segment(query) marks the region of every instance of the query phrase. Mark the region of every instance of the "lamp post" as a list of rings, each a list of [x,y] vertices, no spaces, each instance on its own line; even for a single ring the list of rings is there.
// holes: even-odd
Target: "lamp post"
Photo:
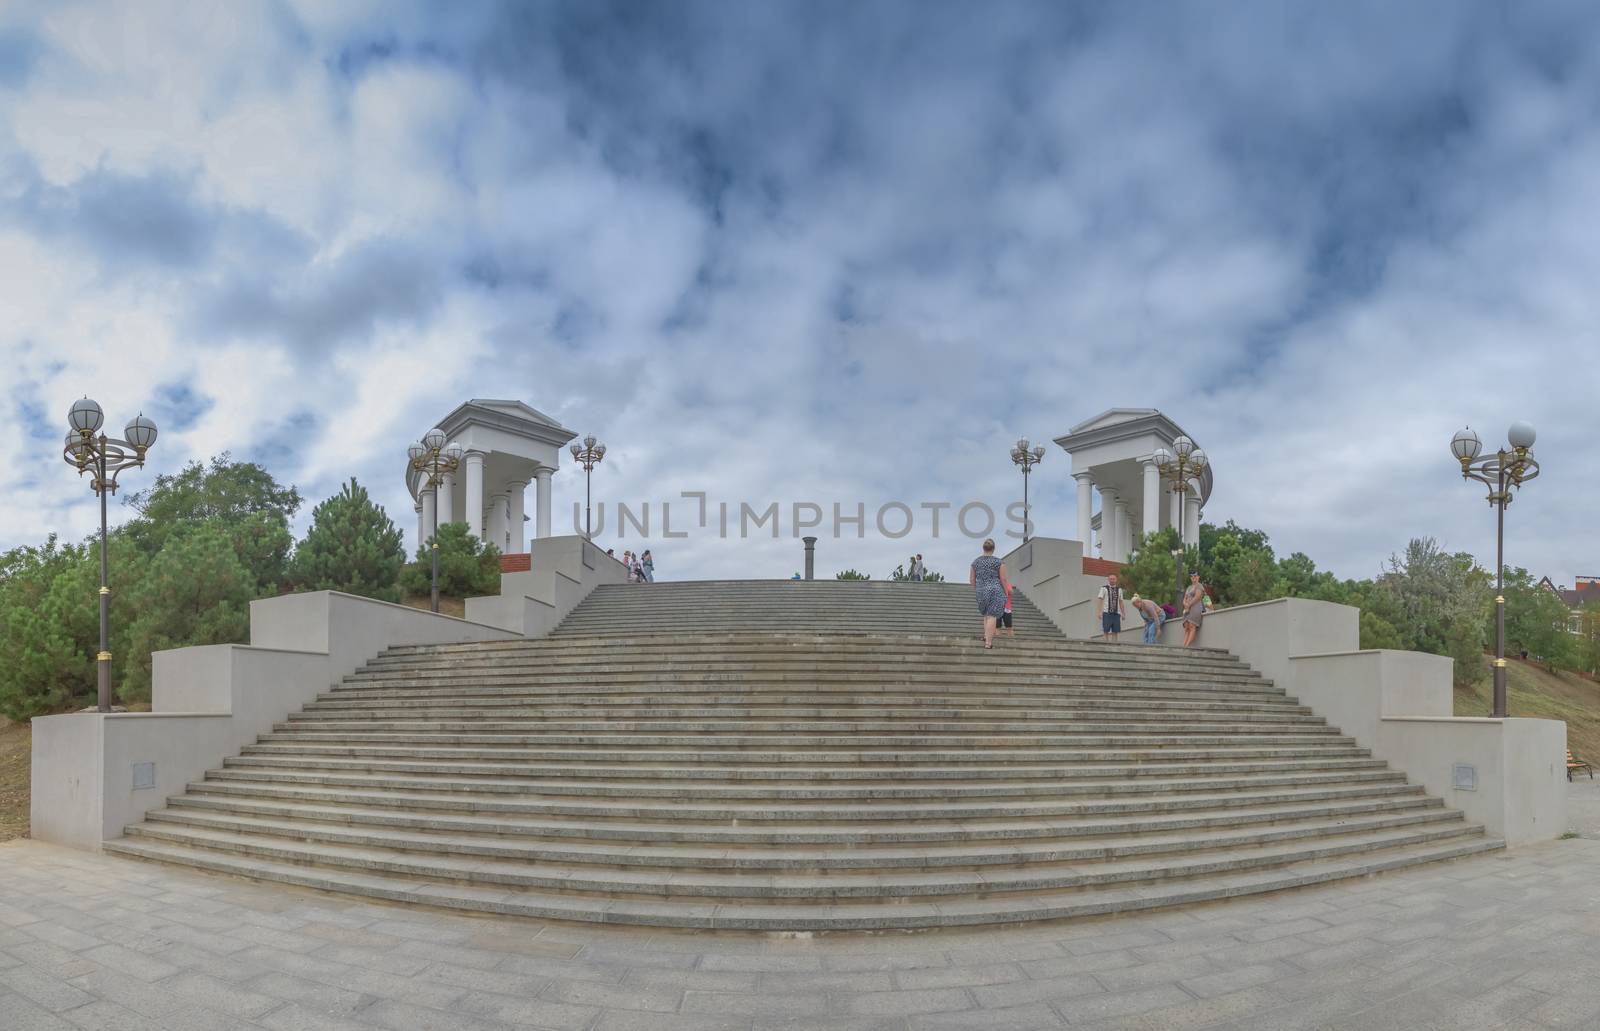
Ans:
[[[1494,665],[1494,693],[1492,718],[1508,717],[1507,704],[1505,645],[1505,600],[1503,592],[1505,508],[1514,498],[1513,490],[1539,475],[1540,467],[1530,452],[1537,433],[1529,423],[1520,421],[1512,424],[1508,431],[1509,449],[1502,448],[1492,455],[1480,458],[1483,442],[1469,427],[1458,431],[1451,440],[1451,452],[1460,464],[1463,478],[1477,480],[1490,488],[1487,499],[1497,512],[1496,570],[1496,645]]]
[[[1178,534],[1180,544],[1185,545],[1183,525],[1187,496],[1193,482],[1197,484],[1193,489],[1198,490],[1197,479],[1208,464],[1208,456],[1186,435],[1180,435],[1173,442],[1173,449],[1157,448],[1152,456],[1161,478],[1170,482],[1170,492],[1179,497],[1177,523],[1174,527]],[[1181,612],[1183,592],[1183,563],[1178,560],[1178,588],[1175,605]],[[1185,547],[1172,551],[1175,559],[1186,553]]]
[[[592,435],[586,435],[581,446],[574,442],[570,447],[570,452],[575,461],[581,464],[585,472],[585,538],[592,540],[591,523],[591,496],[590,481],[593,468],[603,460],[607,448]]]
[[[1024,513],[1023,542],[1028,541],[1028,530],[1030,525],[1028,491],[1028,480],[1031,468],[1041,462],[1045,454],[1045,449],[1042,445],[1030,447],[1029,439],[1025,437],[1019,439],[1009,452],[1012,462],[1021,468],[1024,481]]]
[[[103,411],[97,403],[85,397],[71,405],[68,419],[71,430],[66,434],[63,458],[81,474],[92,470],[91,488],[100,498],[99,650],[97,656],[97,702],[99,712],[111,712],[112,690],[109,642],[110,593],[108,583],[107,496],[116,492],[119,473],[127,468],[143,467],[146,453],[156,440],[157,430],[154,422],[140,414],[125,427],[125,439],[110,438],[99,431],[103,422]]]
[[[1171,550],[1170,554],[1174,558],[1177,582],[1174,606],[1181,614],[1183,596],[1185,588],[1184,581],[1184,565],[1183,558],[1187,552],[1181,546]]]
[[[408,457],[413,468],[426,476],[426,485],[435,491],[432,509],[433,516],[430,531],[430,546],[432,563],[431,586],[431,612],[439,613],[438,552],[438,490],[446,475],[452,474],[459,468],[463,451],[456,443],[446,446],[447,436],[437,427],[428,431],[421,440],[408,448]]]

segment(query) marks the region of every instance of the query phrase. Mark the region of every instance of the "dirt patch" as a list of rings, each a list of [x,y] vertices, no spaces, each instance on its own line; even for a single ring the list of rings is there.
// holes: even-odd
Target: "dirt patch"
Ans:
[[[465,599],[446,596],[440,596],[440,610],[441,614],[465,619]],[[431,610],[431,595],[421,595],[419,596],[405,596],[402,601],[405,606],[426,610]]]
[[[25,723],[16,724],[0,717],[0,841],[27,836],[29,829],[29,788],[31,744],[31,727]]]

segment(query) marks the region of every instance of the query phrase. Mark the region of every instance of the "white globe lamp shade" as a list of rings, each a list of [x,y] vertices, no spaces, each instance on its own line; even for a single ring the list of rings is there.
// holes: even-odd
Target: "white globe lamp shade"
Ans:
[[[1181,435],[1173,441],[1173,450],[1179,458],[1186,459],[1195,449],[1195,445],[1191,438],[1186,435]]]
[[[1033,455],[1035,461],[1041,461],[1045,454],[1045,449],[1042,445],[1034,446]]]
[[[124,432],[126,441],[140,451],[146,450],[153,445],[157,437],[157,428],[153,420],[143,416],[142,412],[126,426]]]
[[[604,444],[596,444],[594,447],[595,456],[597,460],[603,459],[607,449]]]
[[[1480,455],[1482,448],[1481,438],[1468,427],[1457,431],[1451,442],[1451,452],[1456,459],[1462,462],[1469,462],[1474,460]]]
[[[463,455],[463,450],[459,444],[451,443],[445,448],[444,453],[445,457],[453,463],[459,463]]]
[[[427,453],[427,449],[420,443],[414,443],[408,447],[407,452],[408,457],[413,464],[418,464],[424,459]]]
[[[440,451],[448,441],[446,436],[439,428],[433,428],[424,435],[421,442],[430,451]]]
[[[1158,468],[1164,469],[1170,466],[1174,460],[1173,454],[1165,448],[1157,448],[1154,452],[1152,457],[1154,462]]]
[[[1513,448],[1520,450],[1526,450],[1532,447],[1536,439],[1536,432],[1533,426],[1525,421],[1517,421],[1510,426],[1508,433],[1508,439]]]
[[[592,435],[589,435],[584,438],[583,442],[585,449],[593,449],[597,443],[597,438]]]
[[[572,443],[569,449],[574,460],[579,460],[582,448],[578,443]]]
[[[1199,470],[1205,467],[1208,463],[1209,459],[1203,449],[1195,448],[1190,455],[1190,464],[1194,469]]]
[[[73,403],[69,411],[69,425],[76,431],[83,435],[90,435],[98,431],[103,423],[103,412],[99,405],[91,399],[85,397]]]

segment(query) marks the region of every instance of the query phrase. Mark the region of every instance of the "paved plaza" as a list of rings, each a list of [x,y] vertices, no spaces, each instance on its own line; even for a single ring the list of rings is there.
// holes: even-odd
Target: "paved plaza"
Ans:
[[[548,924],[370,903],[20,841],[0,845],[0,1026],[9,1031],[94,1028],[121,1031],[215,1031],[222,1028],[321,1029],[568,1029],[572,1031],[829,1029],[1168,1028],[1527,1028],[1600,1026],[1600,840],[1572,839],[1330,886],[1226,903],[1115,918],[979,932],[788,938]]]

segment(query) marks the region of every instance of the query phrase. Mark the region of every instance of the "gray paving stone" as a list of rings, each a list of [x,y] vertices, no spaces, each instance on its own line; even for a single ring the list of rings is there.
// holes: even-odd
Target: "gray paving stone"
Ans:
[[[374,997],[364,993],[347,990],[305,978],[283,973],[269,972],[253,979],[246,984],[252,991],[272,997],[282,1002],[293,1002],[299,1007],[321,1016],[332,1017],[349,1015],[373,1001]]]
[[[158,982],[157,987],[221,1013],[247,1019],[253,1019],[280,1006],[283,1000],[268,995],[242,989],[238,986],[221,981],[203,974],[191,972],[183,972]]]
[[[1069,1024],[1085,1023],[1189,1003],[1194,998],[1175,985],[1165,984],[1159,986],[1104,993],[1057,1001],[1053,1006]]]
[[[95,1000],[94,996],[46,972],[19,966],[0,973],[0,987],[52,1012],[60,1012]],[[7,1019],[0,1010],[0,1026],[4,1026]]]
[[[1060,1014],[1044,1003],[1033,1003],[1018,1006],[945,1013],[921,1014],[907,1017],[911,1031],[1030,1031],[1063,1026],[1064,1022]]]
[[[649,986],[626,984],[617,985],[586,981],[553,981],[538,996],[543,1000],[580,1006],[640,1010],[671,1013],[680,1009],[685,989],[666,986]]]
[[[0,992],[0,1014],[4,1015],[4,1026],[7,1031],[75,1031],[76,1026],[63,1017],[27,999],[8,992]]]
[[[298,1003],[288,1002],[258,1019],[257,1023],[274,1031],[371,1031],[373,1025],[358,1022],[347,1017],[323,1012]]]
[[[930,989],[859,993],[842,996],[837,1003],[840,1012],[855,1015],[903,1015],[954,1012],[972,1009],[977,1004],[971,994],[963,988],[937,988]]]
[[[148,981],[153,981],[168,977],[179,972],[179,968],[169,963],[118,945],[107,944],[86,950],[79,954],[84,959],[99,965]]]

